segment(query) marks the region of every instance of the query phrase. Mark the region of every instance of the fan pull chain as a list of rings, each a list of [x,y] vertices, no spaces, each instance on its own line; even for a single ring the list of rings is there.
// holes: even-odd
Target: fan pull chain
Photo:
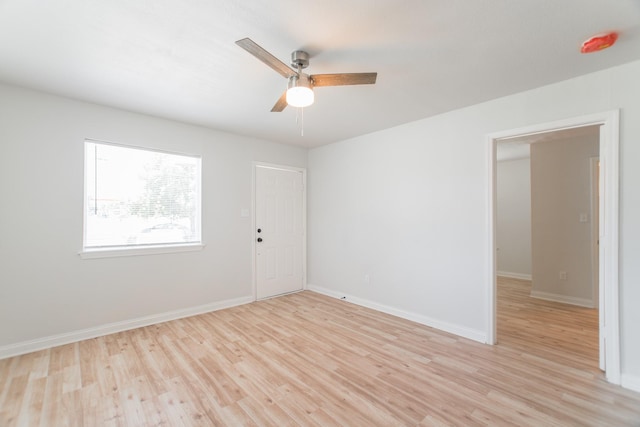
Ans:
[[[301,136],[304,136],[304,109],[305,108],[301,107],[296,109],[296,123],[298,123],[298,113],[300,114],[300,118]],[[298,75],[299,77],[302,73],[302,66],[299,62],[297,65],[297,69]]]
[[[296,109],[296,124],[300,124],[301,130],[301,136],[304,136],[304,108],[300,107],[299,107],[297,108]]]

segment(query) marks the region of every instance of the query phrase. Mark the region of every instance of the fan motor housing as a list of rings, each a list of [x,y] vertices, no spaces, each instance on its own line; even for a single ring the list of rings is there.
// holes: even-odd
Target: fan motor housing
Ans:
[[[291,57],[291,65],[297,69],[298,68],[304,69],[305,68],[309,65],[309,55],[307,52],[298,50],[300,51],[296,51],[292,52]]]

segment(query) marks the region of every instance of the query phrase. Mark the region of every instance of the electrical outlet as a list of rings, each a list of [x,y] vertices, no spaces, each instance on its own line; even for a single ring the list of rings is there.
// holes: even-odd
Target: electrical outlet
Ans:
[[[568,279],[568,275],[566,271],[561,271],[560,273],[559,271],[559,276],[560,280],[566,280]]]
[[[369,284],[370,282],[370,276],[369,274],[365,274],[364,277],[364,283]]]

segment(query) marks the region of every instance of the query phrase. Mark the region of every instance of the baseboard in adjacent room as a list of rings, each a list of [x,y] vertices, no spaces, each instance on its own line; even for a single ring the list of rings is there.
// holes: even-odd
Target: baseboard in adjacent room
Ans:
[[[106,335],[164,322],[192,316],[250,303],[255,300],[252,296],[221,301],[203,305],[122,321],[76,331],[44,337],[3,346],[0,346],[0,359],[6,358],[67,344]]]
[[[595,308],[593,300],[589,299],[574,297],[570,296],[551,293],[532,290],[530,294],[531,297],[545,300],[557,302],[590,308]]]
[[[503,271],[497,271],[497,276],[508,278],[524,280],[532,280],[532,275],[530,274],[519,273]]]
[[[392,315],[431,327],[462,337],[486,344],[486,334],[482,331],[463,327],[434,319],[418,314],[410,312],[368,300],[360,298],[329,289],[309,284],[308,283],[307,289],[324,295],[343,300],[361,306]]]

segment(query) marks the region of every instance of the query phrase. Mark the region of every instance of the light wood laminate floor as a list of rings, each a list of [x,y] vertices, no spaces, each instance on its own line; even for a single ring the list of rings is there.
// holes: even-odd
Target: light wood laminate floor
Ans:
[[[290,426],[501,425],[533,426],[576,425],[611,426],[640,424],[640,394],[606,383],[597,367],[597,312],[528,298],[527,281],[500,281],[498,346],[488,346],[309,291],[66,345],[0,361],[0,426],[238,426],[243,425]]]

